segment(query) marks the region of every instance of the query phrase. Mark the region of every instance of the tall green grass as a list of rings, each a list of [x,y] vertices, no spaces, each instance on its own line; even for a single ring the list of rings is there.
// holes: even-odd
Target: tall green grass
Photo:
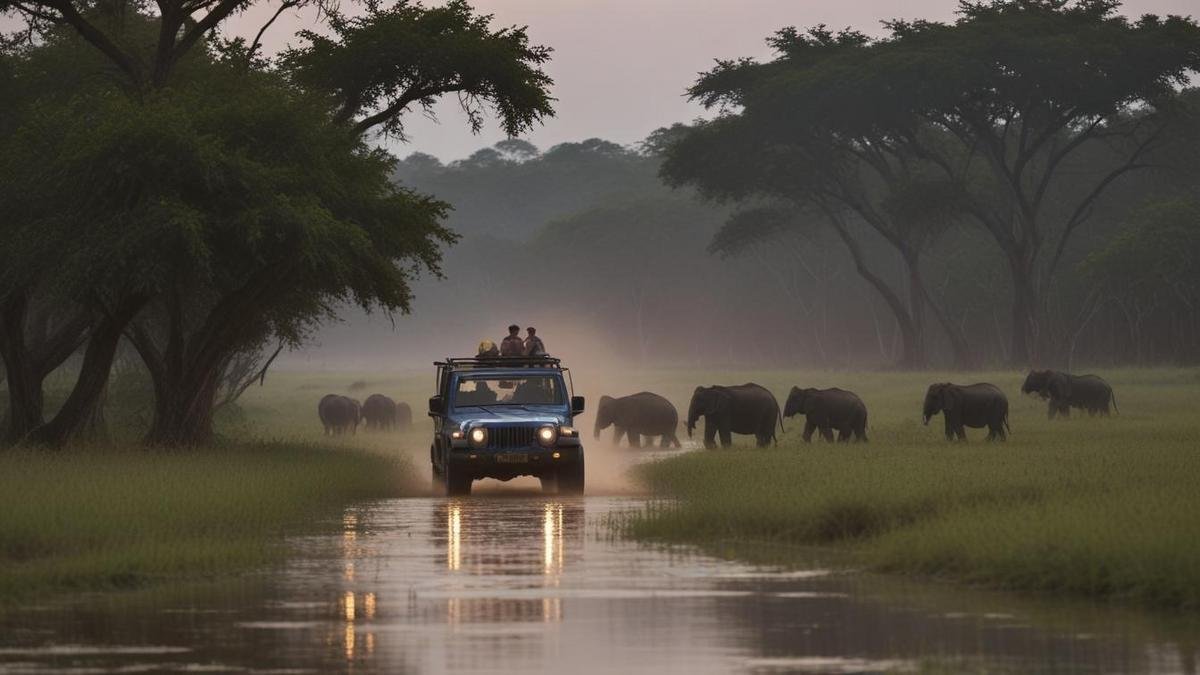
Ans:
[[[273,561],[283,554],[283,535],[313,527],[312,519],[331,518],[348,501],[394,496],[407,484],[407,464],[399,458],[375,453],[298,444],[252,443],[244,445],[170,453],[98,448],[78,448],[56,453],[11,450],[0,453],[0,601],[58,590],[88,590],[132,587],[163,580],[204,578],[235,573]]]
[[[996,587],[1126,599],[1149,606],[1200,609],[1200,400],[1195,370],[1105,372],[1115,387],[1122,414],[1110,419],[1045,420],[1044,403],[1018,394],[1020,375],[1012,373],[946,377],[899,374],[847,376],[871,409],[870,445],[802,444],[791,431],[776,449],[698,452],[641,467],[638,477],[657,495],[667,497],[623,525],[629,534],[638,538],[729,545],[745,552],[758,542],[835,545],[856,563],[877,570],[956,579]],[[977,430],[968,445],[944,442],[939,418],[927,428],[919,426],[920,399],[925,383],[937,379],[990,380],[1002,385],[1012,401],[1012,439],[1006,443],[985,444]],[[805,379],[838,378],[828,373]]]

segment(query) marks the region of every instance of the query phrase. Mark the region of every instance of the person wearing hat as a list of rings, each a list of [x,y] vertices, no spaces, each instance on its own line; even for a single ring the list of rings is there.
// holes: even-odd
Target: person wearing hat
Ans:
[[[500,353],[494,342],[488,340],[484,340],[479,344],[477,356],[480,358],[493,358],[498,357]]]

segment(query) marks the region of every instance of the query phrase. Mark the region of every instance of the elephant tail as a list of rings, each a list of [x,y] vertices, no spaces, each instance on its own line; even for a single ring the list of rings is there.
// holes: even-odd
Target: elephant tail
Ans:
[[[1110,397],[1113,407],[1115,413],[1119,414],[1119,411],[1115,397],[1115,392],[1110,390]]]
[[[1008,416],[1006,412],[1003,420],[1005,428],[1006,435],[1011,435],[1011,429],[1009,425]]]

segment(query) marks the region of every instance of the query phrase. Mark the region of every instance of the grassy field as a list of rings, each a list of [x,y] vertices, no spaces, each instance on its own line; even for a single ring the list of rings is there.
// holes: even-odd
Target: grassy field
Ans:
[[[354,395],[361,390],[352,376],[285,375],[270,378],[266,387],[252,389],[235,409],[224,411],[218,418],[219,443],[210,448],[168,452],[141,450],[136,440],[149,416],[149,399],[130,386],[116,386],[108,407],[112,438],[106,443],[75,447],[58,452],[12,449],[0,450],[0,604],[25,601],[53,592],[137,587],[157,582],[209,578],[239,573],[277,560],[286,553],[284,536],[293,532],[310,532],[323,521],[339,527],[341,508],[355,501],[411,494],[427,489],[426,472],[415,473],[411,448],[429,444],[424,429],[410,433],[371,433],[336,439],[324,437],[316,415],[316,400],[329,391]]]
[[[658,498],[647,512],[623,525],[629,535],[646,539],[697,543],[720,553],[774,561],[811,561],[811,544],[840,562],[885,571],[962,580],[989,586],[1122,598],[1163,607],[1200,608],[1200,408],[1200,370],[1186,369],[1100,372],[1114,384],[1121,414],[1113,418],[1048,422],[1043,401],[1019,395],[1019,373],[860,373],[665,369],[628,371],[579,365],[574,377],[577,392],[590,398],[649,390],[665,394],[683,412],[696,384],[760,382],[782,399],[791,386],[842,386],[860,392],[870,409],[869,446],[801,444],[802,419],[789,420],[778,449],[754,450],[745,436],[733,450],[691,453],[639,469],[637,479]],[[58,453],[0,452],[0,602],[57,589],[98,589],[234,573],[268,563],[284,553],[282,535],[335,518],[342,506],[361,499],[422,493],[428,482],[427,454],[430,423],[423,410],[432,388],[432,371],[329,373],[274,372],[219,418],[217,447],[186,452],[148,453],[136,447],[137,430],[148,421],[148,398],[135,386],[115,387],[109,403],[113,441]],[[939,417],[927,428],[920,424],[921,400],[929,382],[992,380],[1010,394],[1012,438],[1005,444],[986,444],[976,429],[967,444],[945,443]],[[324,438],[316,413],[317,400],[330,391],[362,398],[377,391],[412,405],[415,426],[409,433],[362,433],[341,439]],[[589,493],[629,490],[619,478],[599,483],[607,458],[614,477],[628,464],[589,440]],[[591,412],[577,424],[590,430]]]
[[[881,571],[947,578],[996,587],[1122,599],[1157,607],[1200,609],[1200,406],[1200,374],[1195,370],[1134,370],[1103,373],[1114,385],[1121,414],[1110,419],[1045,420],[1044,402],[1019,395],[1020,374],[992,373],[965,376],[918,374],[764,374],[763,383],[784,396],[788,379],[802,386],[841,386],[860,392],[870,410],[870,445],[804,445],[797,436],[801,421],[792,421],[778,448],[754,451],[744,438],[735,450],[693,453],[641,467],[638,478],[663,499],[624,526],[628,534],[642,539],[695,542],[716,550],[753,557],[758,544],[835,545],[855,564]],[[1008,443],[985,444],[978,429],[966,445],[944,442],[940,417],[924,428],[919,421],[921,398],[926,383],[941,380],[996,382],[1010,395],[1012,438]]]

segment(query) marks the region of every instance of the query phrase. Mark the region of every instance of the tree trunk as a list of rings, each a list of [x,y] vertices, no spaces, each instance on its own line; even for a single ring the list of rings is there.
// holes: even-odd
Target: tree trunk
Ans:
[[[876,275],[868,268],[860,246],[837,216],[827,213],[835,230],[846,246],[854,261],[857,272],[864,279],[882,296],[895,317],[901,334],[902,346],[902,354],[896,366],[914,369],[925,367],[925,356],[921,337],[912,317],[899,297],[884,280]]]
[[[1010,365],[1022,367],[1032,367],[1039,365],[1038,340],[1038,315],[1039,299],[1035,284],[1033,267],[1019,251],[1006,251],[1011,273],[1013,288],[1011,338]]]
[[[94,419],[106,390],[117,348],[125,328],[146,303],[147,299],[141,296],[127,298],[114,312],[104,317],[95,327],[88,341],[80,371],[75,384],[66,401],[53,419],[33,430],[27,437],[32,442],[59,448],[72,439],[85,435]]]
[[[213,438],[213,416],[216,390],[220,372],[218,367],[197,371],[195,375],[179,380],[167,374],[169,381],[162,384],[163,395],[156,396],[155,414],[151,428],[144,440],[148,446],[187,447],[209,444]],[[159,391],[160,387],[156,385],[155,390]]]
[[[5,439],[6,443],[18,443],[44,422],[44,401],[42,387],[42,378],[27,347],[24,334],[24,328],[28,307],[27,296],[19,291],[8,298],[2,308],[2,332],[0,336],[0,347],[7,375],[9,398],[8,427]]]

